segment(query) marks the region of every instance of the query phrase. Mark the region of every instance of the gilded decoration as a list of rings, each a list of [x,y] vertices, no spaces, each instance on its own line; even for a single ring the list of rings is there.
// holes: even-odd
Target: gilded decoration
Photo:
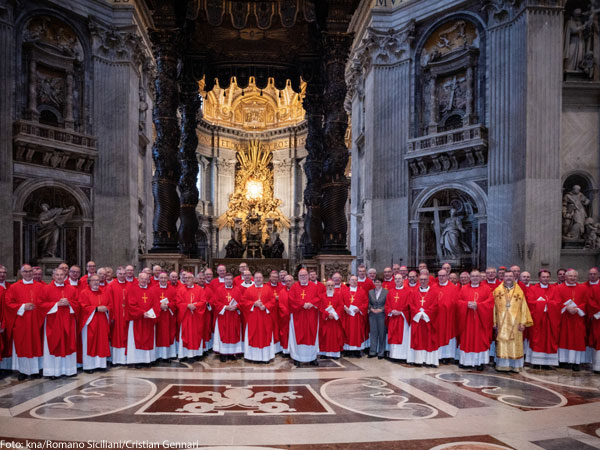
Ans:
[[[262,242],[267,242],[270,236],[269,223],[277,230],[290,227],[290,222],[279,209],[282,202],[274,197],[272,152],[267,149],[257,140],[251,140],[247,147],[240,148],[236,155],[237,160],[234,191],[229,200],[228,210],[220,216],[217,222],[219,229],[226,227],[237,232],[241,231],[241,243],[246,244],[248,235],[253,235],[260,231],[262,235]]]
[[[209,92],[204,92],[205,80],[200,81],[200,89],[205,99],[203,110],[203,119],[212,124],[250,131],[263,131],[268,129],[281,128],[296,125],[304,120],[304,110],[302,104],[307,83],[302,83],[301,92],[296,94],[289,84],[282,90],[275,89],[273,79],[269,80],[267,87],[261,90],[256,86],[255,79],[251,77],[248,87],[244,89],[240,88],[234,77],[228,89],[222,89],[217,85]]]
[[[453,52],[464,50],[470,47],[479,47],[479,39],[475,25],[473,23],[463,20],[460,20],[450,23],[445,26],[442,26],[433,32],[425,44],[421,63],[424,67],[430,62],[441,59]]]

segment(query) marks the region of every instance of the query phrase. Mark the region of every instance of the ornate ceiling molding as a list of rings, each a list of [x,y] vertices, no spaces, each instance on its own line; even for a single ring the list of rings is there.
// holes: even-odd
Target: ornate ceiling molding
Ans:
[[[94,56],[114,62],[132,62],[138,66],[145,66],[149,64],[147,61],[151,57],[147,53],[142,39],[132,27],[123,28],[121,29],[103,24],[94,19],[90,19],[88,26],[92,38],[93,52]]]

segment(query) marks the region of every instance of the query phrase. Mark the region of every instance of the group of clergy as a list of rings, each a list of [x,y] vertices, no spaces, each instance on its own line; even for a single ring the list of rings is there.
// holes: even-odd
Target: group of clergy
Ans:
[[[562,365],[578,371],[581,364],[591,363],[593,371],[600,372],[600,289],[598,268],[589,269],[587,282],[579,284],[577,271],[559,269],[556,283],[550,283],[551,275],[546,269],[539,272],[539,283],[532,283],[530,274],[517,266],[456,274],[446,262],[435,278],[422,263],[415,272],[400,264],[385,268],[381,277],[361,264],[345,285],[339,272],[322,284],[314,270],[300,269],[297,281],[285,271],[271,271],[267,281],[260,272],[251,274],[246,263],[240,264],[237,278],[219,264],[216,278],[210,268],[198,274],[166,272],[159,266],[144,269],[135,278],[134,267],[99,268],[90,260],[83,278],[79,267],[62,264],[52,271],[52,282],[44,283],[40,272],[26,263],[21,269],[21,279],[10,286],[6,281],[6,269],[0,265],[0,370],[19,372],[19,378],[75,376],[79,367],[88,372],[106,369],[108,364],[144,367],[162,359],[196,360],[212,349],[223,362],[242,357],[251,362],[268,363],[279,353],[291,357],[295,364],[318,364],[318,357],[360,356],[364,350],[370,357],[387,358],[416,365],[434,366],[457,361],[460,367],[481,370],[494,358],[496,370],[519,372],[527,361],[540,370]]]

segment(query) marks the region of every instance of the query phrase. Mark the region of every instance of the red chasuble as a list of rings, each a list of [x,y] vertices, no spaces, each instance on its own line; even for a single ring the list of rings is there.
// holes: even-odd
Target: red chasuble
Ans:
[[[450,282],[443,286],[437,284],[438,294],[438,304],[437,333],[439,346],[442,347],[449,344],[450,340],[456,337],[457,333],[456,326],[456,309],[457,299],[459,292],[459,288]]]
[[[474,288],[469,284],[461,287],[459,293],[457,301],[457,329],[460,341],[460,350],[466,353],[478,353],[488,351],[490,348],[493,330],[493,322],[494,300],[489,287],[485,284],[481,283],[478,287]],[[478,304],[475,310],[471,309],[467,306],[469,301],[474,301]]]
[[[553,354],[558,352],[559,329],[561,320],[561,305],[560,300],[556,294],[555,285],[549,285],[545,289],[538,284],[529,287],[526,296],[528,305],[533,321],[533,326],[528,328],[529,332],[529,346],[532,351],[542,353]]]
[[[5,295],[6,316],[5,319],[7,330],[12,330],[12,336],[17,355],[12,355],[14,356],[30,358],[43,356],[43,348],[41,338],[41,329],[43,325],[43,319],[40,313],[39,308],[40,301],[44,285],[40,283],[24,284],[21,279],[8,289]],[[34,303],[35,309],[28,311],[24,311],[23,315],[18,315],[18,310],[26,303]]]
[[[316,342],[319,319],[319,306],[320,300],[317,291],[317,285],[309,281],[308,286],[302,286],[298,281],[290,289],[288,297],[288,302],[291,314],[293,314],[293,320],[294,332],[297,344],[314,346]],[[304,303],[312,303],[317,308],[304,309]]]
[[[155,326],[157,319],[150,318],[144,317],[144,313],[152,309],[158,319],[160,312],[160,306],[158,298],[150,288],[141,288],[137,283],[129,286],[127,293],[126,315],[128,320],[133,321],[133,331],[135,343],[135,348],[139,350],[152,350],[155,346]]]
[[[360,347],[366,341],[365,326],[365,322],[368,321],[367,311],[368,307],[368,299],[366,291],[358,286],[357,292],[352,292],[349,287],[343,294],[342,298],[344,305],[349,308],[353,305],[357,307],[359,311],[356,312],[354,316],[347,314],[344,309],[342,316],[342,323],[345,334],[345,344],[354,347]]]
[[[42,324],[45,317],[46,322],[46,336],[50,355],[58,357],[64,357],[77,351],[77,317],[79,313],[79,306],[77,298],[78,291],[73,287],[67,284],[61,286],[57,286],[54,281],[43,287],[40,304],[40,312],[42,315]],[[58,306],[56,312],[48,314],[53,308],[58,301],[65,297],[69,302],[71,306]]]
[[[112,300],[110,294],[106,291],[86,289],[80,293],[79,300],[81,311],[79,325],[81,331],[93,313],[93,317],[88,325],[87,332],[87,349],[85,349],[89,357],[111,357],[109,341],[110,329],[109,318],[111,314],[111,308]],[[97,306],[106,306],[109,310],[108,315],[104,312],[96,312]]]
[[[218,329],[221,342],[228,344],[235,344],[241,341],[241,314],[242,292],[239,287],[226,288],[224,283],[217,287],[212,297],[212,305],[215,318],[218,320]],[[226,307],[235,301],[238,309],[234,310],[222,310]]]
[[[248,287],[244,292],[242,304],[248,336],[248,343],[251,347],[258,348],[268,347],[274,339],[273,334],[273,320],[270,314],[275,314],[275,299],[272,289],[264,285],[259,288],[255,286]],[[253,304],[260,299],[266,309],[262,310]]]
[[[284,289],[280,290],[278,294],[278,324],[280,344],[283,349],[287,349],[289,346],[289,328],[290,314],[288,301],[289,291],[284,286]]]
[[[117,280],[107,287],[106,292],[110,301],[110,319],[111,323],[110,340],[112,347],[117,348],[127,348],[128,326],[128,322],[126,314],[127,294],[127,290],[132,284],[125,282],[122,283]]]
[[[207,302],[205,289],[195,284],[193,287],[182,286],[177,293],[177,303],[178,321],[181,333],[181,339],[185,348],[191,350],[199,350],[203,339],[204,333],[205,315]],[[197,308],[192,311],[187,305],[194,304]]]
[[[333,296],[329,297],[326,292],[320,296],[320,301],[319,310],[321,315],[319,325],[319,352],[342,352],[344,344],[344,333],[342,325],[342,316],[344,309],[344,302],[340,290],[334,290]],[[332,308],[339,318],[330,318],[330,312]]]
[[[358,287],[363,289],[367,295],[370,290],[375,289],[375,287],[373,282],[370,278],[366,277],[363,281],[358,280],[357,283]]]
[[[280,342],[279,317],[279,301],[280,293],[285,290],[285,286],[278,284],[274,286],[270,282],[266,285],[272,290],[275,300],[275,304],[274,311],[272,311],[271,317],[273,321],[273,329],[274,343]]]
[[[392,278],[393,279],[387,280],[384,279],[382,283],[382,288],[387,290],[390,291],[394,290],[396,285],[395,282],[396,281]]]
[[[10,285],[7,281],[4,285],[0,285],[0,328],[5,330],[0,333],[0,360],[5,357],[11,357],[12,353],[12,333],[9,333],[6,324],[5,297],[6,292]]]
[[[177,317],[176,298],[177,290],[169,282],[163,289],[158,281],[151,286],[152,295],[158,299],[160,312],[156,324],[156,347],[170,347],[175,341],[177,333]],[[161,303],[165,299],[168,301],[167,310],[162,310]]]
[[[405,320],[410,322],[410,315],[409,306],[413,293],[405,288],[398,289],[395,287],[388,291],[385,307],[385,311],[388,321],[388,344],[398,345],[402,344],[405,337],[404,334],[403,336]],[[388,315],[394,310],[404,313],[404,317],[401,315]]]
[[[586,316],[581,317],[578,313],[572,314],[565,310],[562,314],[559,339],[559,348],[577,351],[586,351]],[[565,302],[572,300],[578,308],[585,312],[589,301],[589,289],[583,284],[577,284],[574,286],[570,286],[565,283],[556,286],[556,295],[559,297],[561,310],[565,307]]]
[[[415,350],[424,350],[429,352],[437,350],[439,348],[436,330],[438,307],[438,300],[439,292],[436,287],[429,286],[428,292],[421,292],[418,288],[409,298],[409,308],[411,319],[411,336],[410,347]],[[422,310],[429,317],[429,323],[422,317],[417,323],[413,320]]]
[[[588,305],[588,317],[589,323],[588,342],[588,346],[596,350],[600,350],[600,318],[593,317],[596,315],[600,316],[600,284],[597,284],[589,286],[590,294]]]

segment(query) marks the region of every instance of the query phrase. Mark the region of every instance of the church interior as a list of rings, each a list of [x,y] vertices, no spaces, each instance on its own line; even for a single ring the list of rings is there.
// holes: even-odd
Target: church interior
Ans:
[[[548,271],[554,284],[558,271],[578,271],[582,283],[589,269],[600,265],[600,0],[0,0],[0,268],[6,269],[0,283],[19,281],[27,264],[37,267],[48,284],[62,263],[85,272],[90,261],[99,267],[160,268],[170,273],[195,275],[222,266],[234,276],[242,275],[241,262],[268,278],[273,269],[297,277],[301,269],[314,270],[322,283],[340,273],[345,283],[362,267],[382,272],[388,267],[427,268],[434,275],[448,263],[457,274],[518,265],[533,276]],[[529,362],[517,373],[499,373],[492,364],[471,370],[449,362],[419,365],[346,353],[305,366],[280,353],[265,366],[241,358],[227,362],[212,351],[194,358],[164,358],[140,368],[114,364],[107,370],[77,372],[76,376],[20,378],[0,364],[0,448],[156,448],[427,449],[600,449],[600,364],[538,371]],[[588,311],[589,343],[600,355],[600,319]]]

